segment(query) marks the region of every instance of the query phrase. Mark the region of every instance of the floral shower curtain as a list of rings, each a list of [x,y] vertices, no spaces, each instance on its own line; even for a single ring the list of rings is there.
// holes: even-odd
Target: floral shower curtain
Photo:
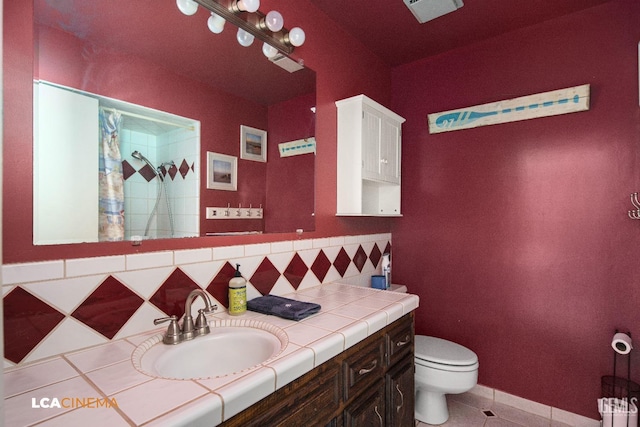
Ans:
[[[120,152],[120,142],[119,137],[122,121],[121,114],[116,111],[110,112],[100,108],[99,173],[99,241],[119,241],[124,240],[124,182],[122,168],[122,158]]]

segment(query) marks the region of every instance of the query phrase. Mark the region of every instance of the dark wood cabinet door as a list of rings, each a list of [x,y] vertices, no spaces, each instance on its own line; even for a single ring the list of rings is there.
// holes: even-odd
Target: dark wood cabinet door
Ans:
[[[344,410],[344,427],[385,427],[385,382],[379,379],[368,391],[357,398]]]
[[[387,397],[386,403],[387,415],[387,426],[394,427],[401,427],[414,426],[414,380],[414,364],[413,355],[410,355],[386,374]]]

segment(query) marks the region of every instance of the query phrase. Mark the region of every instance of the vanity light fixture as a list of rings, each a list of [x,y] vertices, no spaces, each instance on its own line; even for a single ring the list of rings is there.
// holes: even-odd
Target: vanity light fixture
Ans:
[[[226,21],[238,27],[237,41],[243,46],[250,46],[256,38],[263,42],[262,50],[265,56],[271,60],[279,56],[286,56],[292,53],[295,47],[301,46],[305,40],[305,33],[300,27],[295,27],[290,30],[284,29],[284,20],[282,14],[276,11],[271,11],[265,15],[259,11],[260,0],[175,0],[179,9],[184,15],[194,15],[200,5],[212,13],[206,24],[212,32],[218,34],[223,30]]]

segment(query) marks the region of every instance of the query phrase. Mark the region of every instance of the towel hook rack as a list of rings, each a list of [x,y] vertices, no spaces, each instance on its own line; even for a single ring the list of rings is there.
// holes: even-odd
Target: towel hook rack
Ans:
[[[635,193],[631,193],[630,197],[632,205],[636,208],[636,209],[628,211],[628,215],[631,219],[640,220],[640,202],[638,198],[638,192],[633,192]]]

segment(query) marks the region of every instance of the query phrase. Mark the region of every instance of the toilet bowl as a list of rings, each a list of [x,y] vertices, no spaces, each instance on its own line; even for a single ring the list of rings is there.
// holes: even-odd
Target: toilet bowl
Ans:
[[[449,416],[445,394],[463,393],[473,388],[477,383],[479,362],[476,354],[464,346],[439,338],[415,335],[415,418],[424,423],[437,425],[446,422]]]

